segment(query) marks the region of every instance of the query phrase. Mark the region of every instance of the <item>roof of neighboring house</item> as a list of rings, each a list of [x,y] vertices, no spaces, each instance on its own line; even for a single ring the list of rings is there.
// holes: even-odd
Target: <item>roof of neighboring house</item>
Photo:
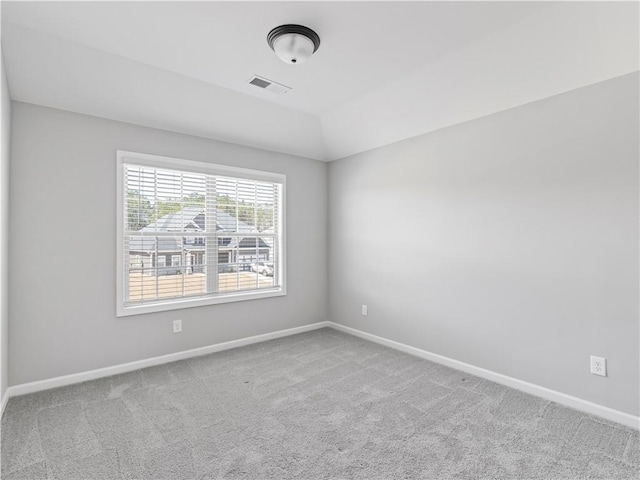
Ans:
[[[179,252],[183,249],[191,251],[204,251],[204,245],[194,244],[182,244],[182,235],[205,231],[205,220],[204,207],[196,206],[188,206],[177,212],[171,213],[144,227],[139,231],[148,234],[155,232],[170,232],[175,231],[178,237],[167,237],[139,236],[131,237],[129,241],[129,251],[142,252],[151,252],[156,250],[156,237],[158,252]],[[239,220],[231,214],[216,209],[216,232],[227,232],[232,235],[237,233],[250,232],[258,232],[255,228]],[[218,237],[218,246],[227,249],[236,248],[269,248],[269,245],[261,238],[243,237]]]
[[[205,220],[204,207],[198,206],[188,206],[179,211],[164,216],[160,218],[155,222],[143,227],[140,231],[149,232],[153,232],[160,231],[164,232],[173,231],[184,231],[185,229],[197,231],[204,231],[205,227]],[[216,231],[241,232],[257,232],[255,228],[239,220],[234,216],[226,212],[216,209]]]

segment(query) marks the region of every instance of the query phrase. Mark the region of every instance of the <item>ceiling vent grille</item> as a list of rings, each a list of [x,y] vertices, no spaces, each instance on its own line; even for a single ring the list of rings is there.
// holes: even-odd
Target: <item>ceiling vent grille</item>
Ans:
[[[267,91],[277,94],[285,94],[291,90],[291,87],[286,86],[268,79],[255,75],[253,75],[248,81],[249,84]]]

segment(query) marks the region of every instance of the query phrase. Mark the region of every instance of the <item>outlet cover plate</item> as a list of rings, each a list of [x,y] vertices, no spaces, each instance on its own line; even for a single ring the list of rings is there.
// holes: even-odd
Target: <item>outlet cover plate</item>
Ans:
[[[182,321],[180,320],[174,320],[173,323],[173,333],[181,333],[182,331]]]
[[[592,374],[602,376],[607,376],[606,365],[606,358],[602,357],[591,356],[590,359],[591,370],[590,370]]]

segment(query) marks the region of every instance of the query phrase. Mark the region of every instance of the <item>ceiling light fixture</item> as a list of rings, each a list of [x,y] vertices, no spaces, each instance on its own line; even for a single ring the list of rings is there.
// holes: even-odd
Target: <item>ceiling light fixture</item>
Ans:
[[[314,31],[304,26],[298,25],[289,24],[279,26],[271,30],[267,36],[267,41],[269,46],[283,62],[290,64],[300,64],[307,60],[320,47],[320,38]]]

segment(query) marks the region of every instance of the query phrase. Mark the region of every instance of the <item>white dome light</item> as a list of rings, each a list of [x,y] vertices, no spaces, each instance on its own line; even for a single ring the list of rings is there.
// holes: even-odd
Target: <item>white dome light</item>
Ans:
[[[306,27],[298,25],[282,25],[271,30],[267,37],[268,44],[282,61],[289,64],[299,64],[303,63],[319,48],[320,42],[319,36],[312,30]]]

